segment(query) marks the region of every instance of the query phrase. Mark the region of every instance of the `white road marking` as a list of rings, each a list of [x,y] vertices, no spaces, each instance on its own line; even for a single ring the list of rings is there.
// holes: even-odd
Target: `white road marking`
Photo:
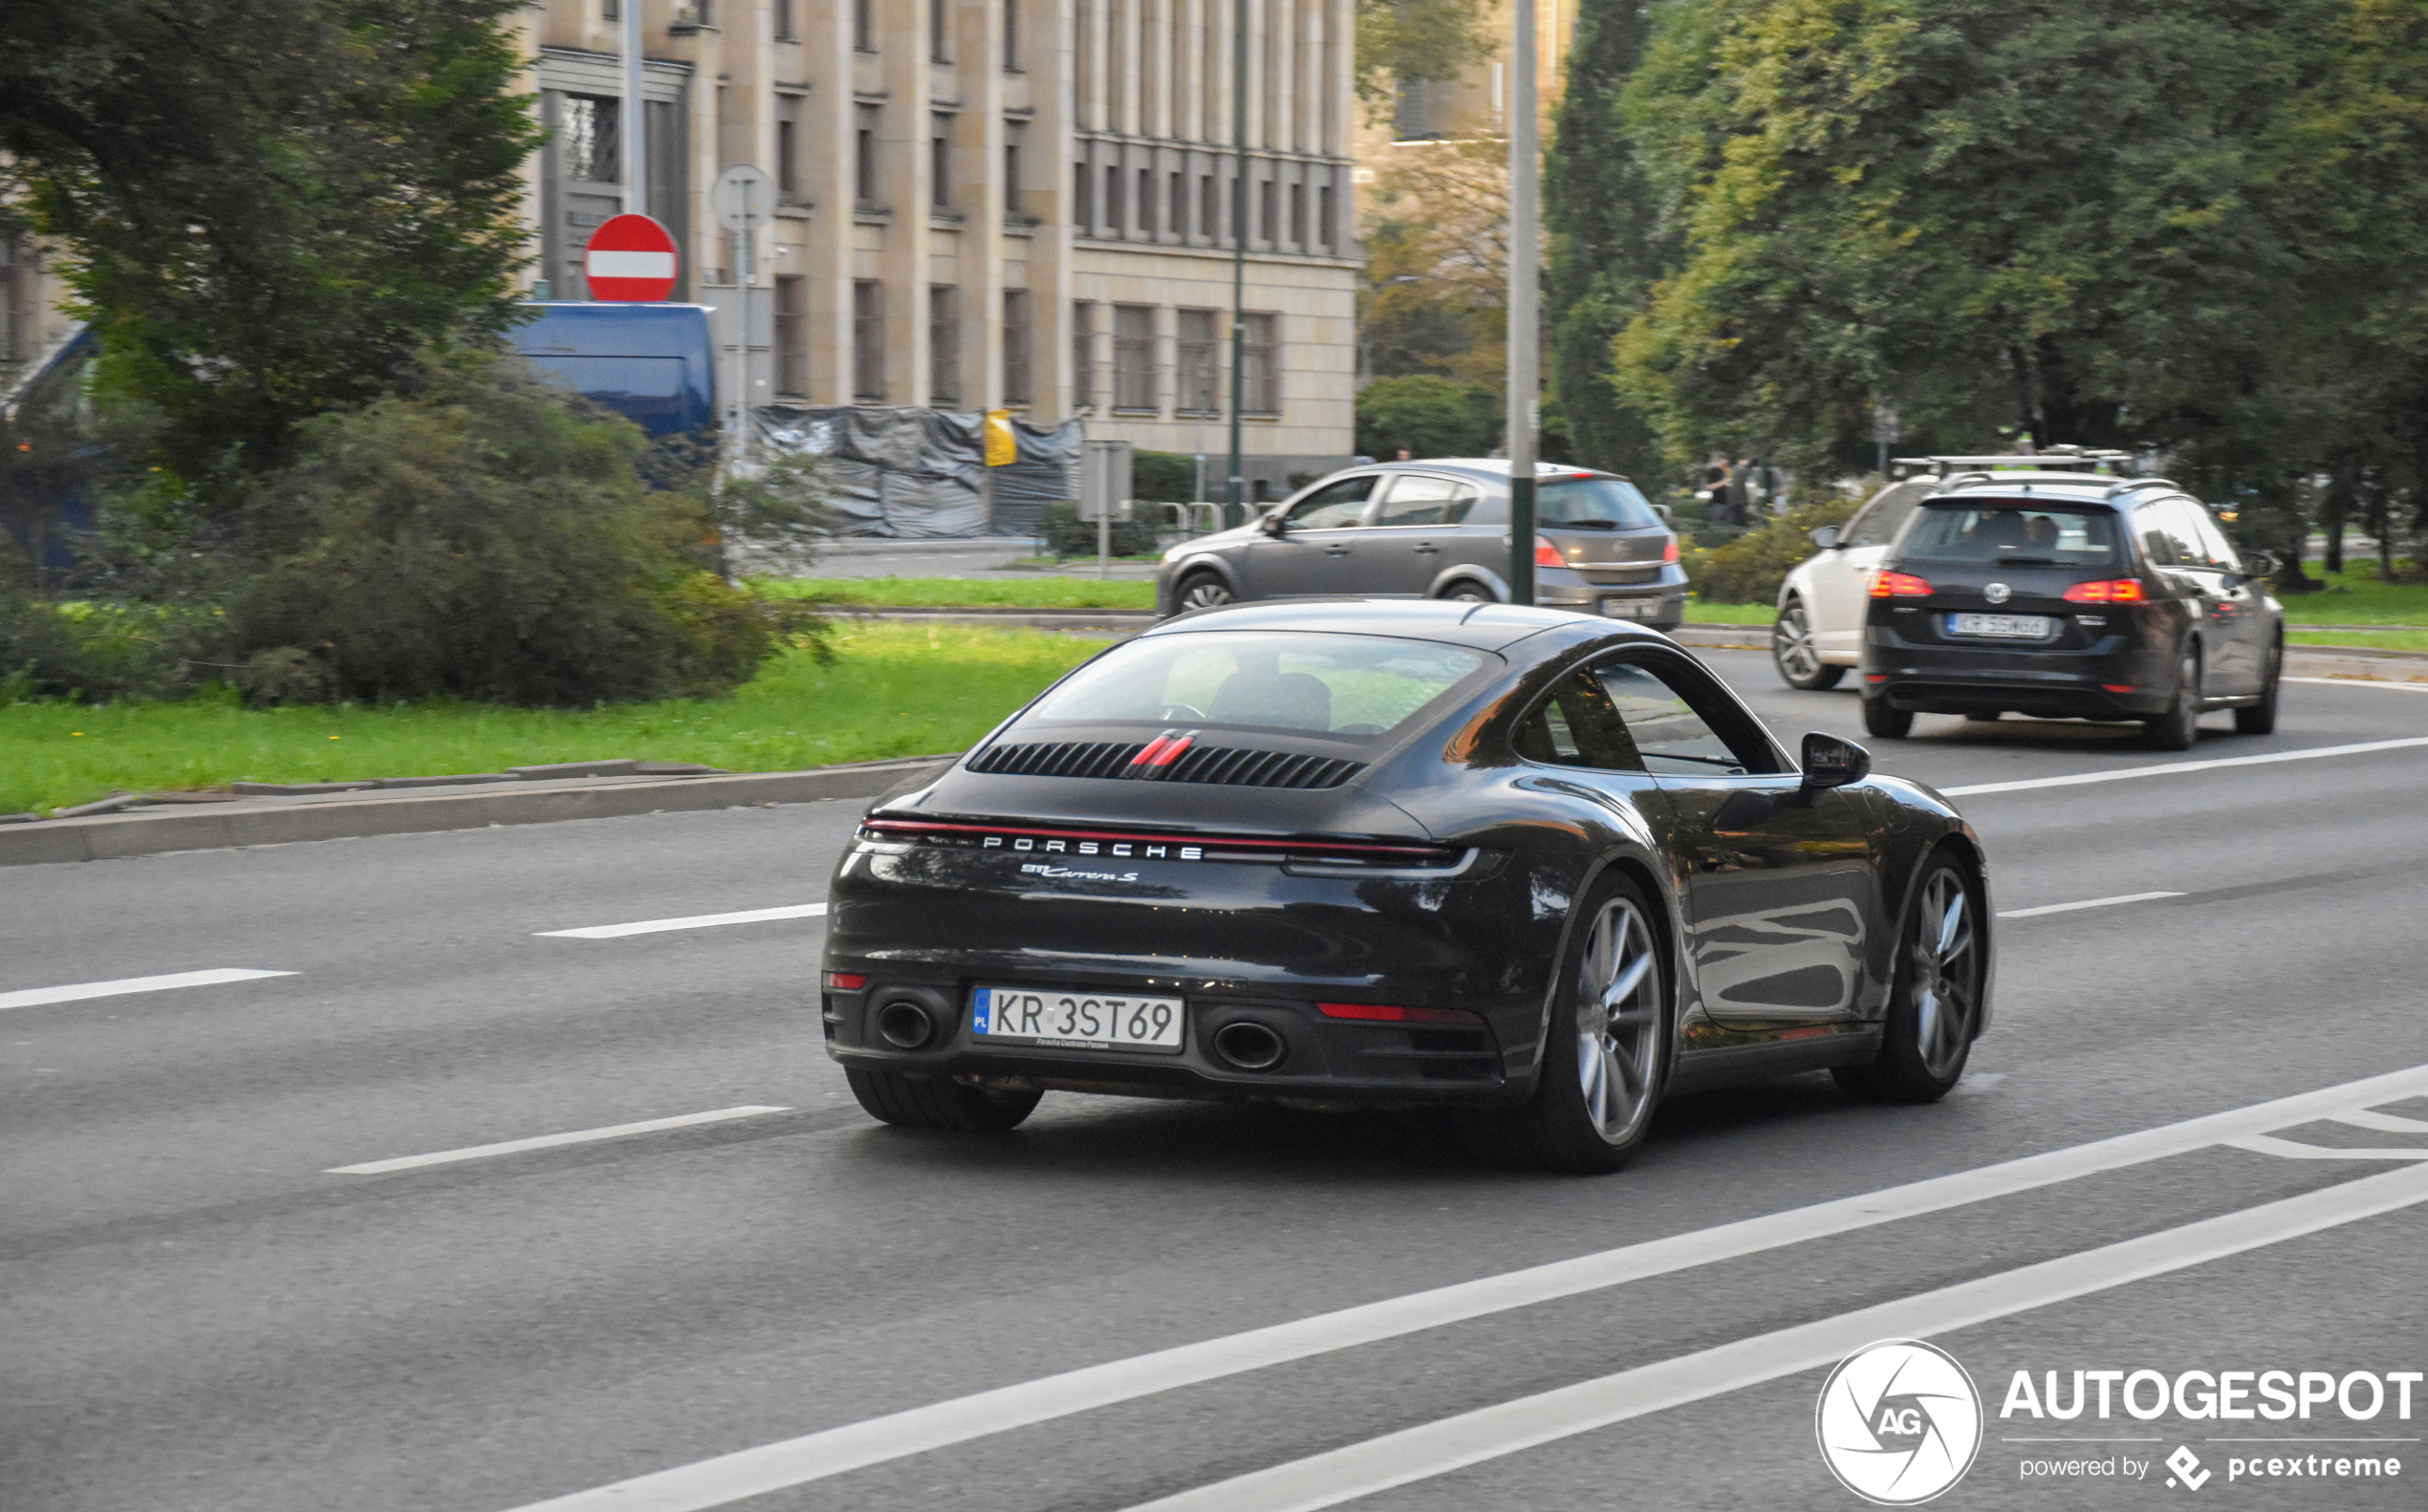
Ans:
[[[2287,681],[2344,687],[2368,687],[2415,692],[2428,692],[2428,682],[2397,682],[2373,679],[2346,678],[2321,678],[2287,676],[2282,680]]]
[[[323,1174],[370,1175],[490,1157],[581,1143],[593,1142],[787,1112],[787,1107],[747,1105],[719,1110],[561,1134],[551,1134],[435,1153],[384,1159],[328,1169]]]
[[[1869,1343],[1887,1338],[1928,1338],[2174,1272],[2428,1201],[2428,1168],[2413,1166],[1688,1354],[1426,1424],[1138,1505],[1130,1512],[1312,1512],[1627,1420],[1829,1366]]]
[[[0,1010],[120,995],[288,976],[294,972],[235,968],[212,969],[0,993]]]
[[[661,932],[783,919],[824,917],[829,905],[820,903],[659,919],[535,933],[541,938],[609,939]]]
[[[2357,1110],[2335,1114],[2333,1120],[2352,1126],[2381,1132],[2428,1134],[2428,1121],[2381,1112],[2372,1110]]]
[[[2292,1126],[2359,1108],[2428,1094],[2428,1064],[2325,1089],[1967,1171],[1377,1302],[1027,1381],[735,1452],[528,1505],[516,1512],[692,1512],[1139,1397],[1632,1282],[1837,1235],[2198,1151],[2240,1135]]]
[[[2223,1141],[2229,1147],[2282,1158],[2326,1160],[2428,1160],[2428,1147],[2374,1149],[2325,1147],[2262,1134],[2253,1134]]]
[[[2181,896],[2181,892],[2156,891],[1999,912],[1998,917],[2004,918],[2030,918],[2074,911]]]
[[[1939,789],[1945,796],[1954,797],[2103,783],[2158,776],[2204,772],[2228,768],[2368,753],[2402,748],[2428,746],[2428,735],[2204,761],[2167,763],[2067,775],[1955,787]]]

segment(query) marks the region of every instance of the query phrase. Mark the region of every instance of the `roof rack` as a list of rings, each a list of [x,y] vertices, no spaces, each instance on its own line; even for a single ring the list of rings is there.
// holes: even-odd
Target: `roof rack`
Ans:
[[[2122,480],[2111,485],[2106,491],[2104,497],[2112,499],[2121,494],[2140,489],[2157,487],[2177,488],[2180,486],[2169,479],[2153,477],[2144,479]]]
[[[1895,458],[1891,464],[1903,477],[1927,470],[1943,478],[1955,472],[2108,472],[2133,464],[2134,454],[2119,450],[2060,446],[2030,454],[1942,455]]]

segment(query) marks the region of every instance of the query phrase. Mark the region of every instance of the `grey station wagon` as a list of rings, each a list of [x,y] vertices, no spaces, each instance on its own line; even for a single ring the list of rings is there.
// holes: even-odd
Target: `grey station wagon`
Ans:
[[[1508,599],[1508,464],[1497,459],[1447,459],[1364,465],[1327,477],[1283,502],[1250,525],[1182,543],[1167,551],[1158,576],[1158,608],[1166,615],[1245,600],[1343,594],[1502,601]],[[1625,477],[1571,467],[1538,467],[1537,603],[1671,629],[1681,622],[1687,588],[1675,535],[1661,516]]]

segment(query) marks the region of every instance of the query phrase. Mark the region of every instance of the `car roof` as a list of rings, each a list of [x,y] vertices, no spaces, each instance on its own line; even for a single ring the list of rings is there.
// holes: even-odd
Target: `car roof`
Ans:
[[[1388,460],[1359,466],[1356,471],[1415,470],[1430,469],[1463,472],[1504,482],[1510,476],[1510,465],[1506,458],[1413,458],[1405,460]],[[1580,477],[1619,478],[1623,475],[1580,466],[1536,463],[1537,480]]]
[[[1970,498],[2013,498],[2018,495],[2045,497],[2052,502],[2119,508],[2154,498],[2188,497],[2180,486],[2166,479],[2123,480],[2112,477],[2060,472],[2038,471],[1965,476],[1937,481],[1940,484],[1923,500],[1924,504]]]
[[[1651,630],[1583,615],[1530,606],[1408,598],[1312,597],[1265,600],[1188,613],[1164,620],[1143,634],[1150,636],[1179,633],[1248,631],[1318,632],[1368,635],[1437,641],[1496,653],[1546,631],[1586,632],[1598,637],[1630,632],[1646,641],[1667,644],[1667,638]]]

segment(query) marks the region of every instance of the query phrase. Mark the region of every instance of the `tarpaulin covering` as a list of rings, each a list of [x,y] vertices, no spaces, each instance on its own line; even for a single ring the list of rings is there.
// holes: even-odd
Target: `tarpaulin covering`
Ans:
[[[825,407],[762,406],[754,410],[758,438],[769,454],[797,453],[824,459],[830,503],[844,535],[911,538],[1032,532],[1045,502],[1075,498],[1083,428],[1077,421],[1046,430],[1012,421],[1021,460],[994,470],[995,519],[989,520],[982,414],[906,407]]]

